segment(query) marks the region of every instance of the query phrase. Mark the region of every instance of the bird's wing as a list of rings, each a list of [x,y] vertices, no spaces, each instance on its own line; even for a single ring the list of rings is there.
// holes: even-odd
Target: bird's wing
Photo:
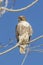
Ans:
[[[29,31],[29,36],[32,36],[33,32],[32,26],[30,24],[29,29],[29,30],[28,33]]]
[[[17,42],[19,42],[19,36],[18,29],[18,25],[16,25],[16,34]]]

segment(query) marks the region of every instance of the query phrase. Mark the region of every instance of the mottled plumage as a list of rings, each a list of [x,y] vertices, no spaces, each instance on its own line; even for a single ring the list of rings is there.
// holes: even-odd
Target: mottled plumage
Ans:
[[[30,40],[31,35],[32,37],[32,29],[31,25],[27,22],[25,17],[24,16],[20,16],[18,22],[19,22],[17,26],[16,27],[16,34],[17,42],[19,42],[21,40],[22,41],[20,47],[20,53],[24,54],[25,53],[25,49],[27,45],[27,42],[31,41]]]

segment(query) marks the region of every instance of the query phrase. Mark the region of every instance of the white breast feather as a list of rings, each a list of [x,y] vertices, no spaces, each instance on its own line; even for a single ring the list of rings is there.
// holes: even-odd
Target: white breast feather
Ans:
[[[26,27],[31,26],[28,22],[24,22],[22,21],[17,25],[22,25]]]

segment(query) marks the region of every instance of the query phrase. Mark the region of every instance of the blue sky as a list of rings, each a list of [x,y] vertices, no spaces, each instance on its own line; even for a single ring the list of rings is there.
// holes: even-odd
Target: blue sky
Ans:
[[[0,19],[0,43],[5,44],[7,44],[8,40],[9,42],[9,37],[10,39],[14,38],[14,41],[10,47],[10,44],[7,48],[1,49],[0,50],[2,51],[11,47],[15,44],[16,44],[16,40],[15,29],[18,22],[18,16],[21,16],[22,15],[26,17],[28,22],[32,25],[33,31],[32,39],[36,38],[38,36],[43,34],[43,0],[38,0],[40,1],[35,4],[35,5],[28,9],[24,11],[20,12],[6,12]],[[21,55],[19,52],[19,48],[17,48],[8,53],[4,55],[0,56],[0,65],[21,65],[21,63],[24,57],[24,55]],[[26,65],[43,65],[43,53],[35,52],[31,52],[26,59],[25,63],[23,64]],[[34,1],[35,0],[31,0],[27,1],[29,0],[23,0],[25,1],[21,0],[23,1],[19,0],[18,1],[16,0],[13,8],[15,9],[23,7],[27,5],[29,4],[27,3],[30,3]],[[43,39],[41,39],[37,41],[32,43],[31,46],[35,46],[41,44],[43,44],[42,41],[43,43]],[[12,5],[11,4],[11,0],[9,0],[8,6],[10,9]],[[42,47],[41,46],[41,48],[42,48]],[[39,49],[40,49],[40,48],[39,47]]]

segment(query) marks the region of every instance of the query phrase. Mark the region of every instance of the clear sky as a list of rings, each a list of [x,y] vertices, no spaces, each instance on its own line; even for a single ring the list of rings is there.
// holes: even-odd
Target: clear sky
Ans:
[[[11,47],[16,44],[16,35],[15,35],[15,29],[18,22],[18,16],[20,16],[22,15],[26,17],[28,22],[30,23],[33,29],[33,35],[32,35],[32,39],[36,38],[38,36],[43,34],[43,0],[39,0],[39,2],[36,3],[34,6],[31,7],[32,7],[26,10],[21,12],[6,12],[2,17],[0,17],[0,43],[2,43],[2,44],[7,44],[8,41],[9,41],[9,37],[10,39],[14,38],[14,41],[11,46],[10,45],[7,48],[4,48],[4,49],[0,49],[0,52]],[[22,55],[19,53],[19,48],[16,48],[10,52],[1,56],[0,56],[0,65],[21,65],[21,63],[24,57],[24,55]],[[43,53],[40,53],[40,52],[32,52],[30,54],[29,53],[24,64],[24,65],[43,65]],[[14,4],[14,7],[12,8],[17,9],[23,7],[29,4],[27,4],[33,2],[34,0],[15,0],[15,4]],[[35,46],[40,44],[43,44],[43,39],[41,39],[31,44],[31,48],[32,46]],[[11,0],[9,0],[8,6],[10,8],[13,6],[11,5]],[[37,48],[37,49],[40,49],[40,48]],[[13,5],[13,2],[12,2]],[[41,47],[42,48],[42,47]]]

